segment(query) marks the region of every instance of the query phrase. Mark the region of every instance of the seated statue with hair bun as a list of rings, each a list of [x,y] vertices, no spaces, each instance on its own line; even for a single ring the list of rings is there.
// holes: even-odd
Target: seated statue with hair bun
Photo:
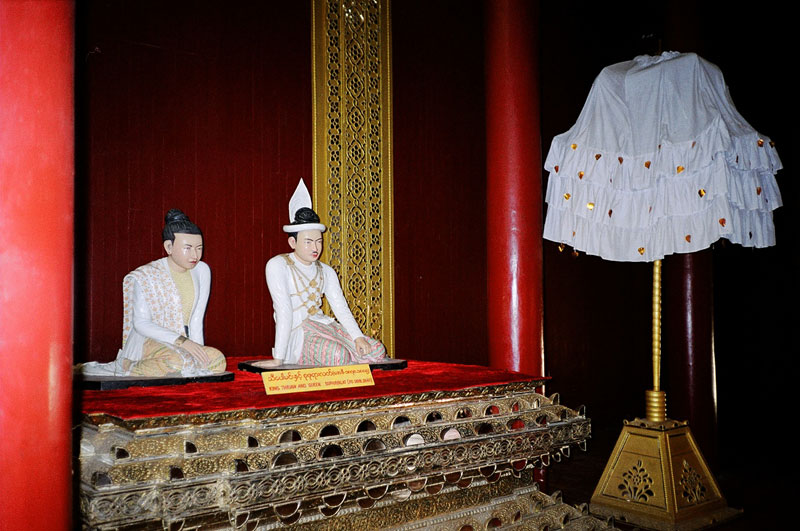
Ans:
[[[80,366],[80,373],[90,376],[161,377],[166,376],[202,376],[225,372],[226,358],[218,349],[204,345],[203,320],[209,296],[211,276],[210,268],[202,261],[203,239],[200,229],[180,210],[172,209],[165,215],[165,225],[162,233],[163,243],[167,256],[144,265],[127,274],[123,281],[123,333],[122,346],[115,361],[108,363],[89,362]]]

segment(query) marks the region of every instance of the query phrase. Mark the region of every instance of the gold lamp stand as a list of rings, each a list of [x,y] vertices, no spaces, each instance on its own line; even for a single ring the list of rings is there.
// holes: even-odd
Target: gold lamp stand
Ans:
[[[645,528],[661,530],[693,530],[712,526],[736,516],[742,511],[729,508],[692,435],[687,423],[668,419],[666,415],[666,394],[660,387],[661,337],[661,261],[657,260],[653,267],[653,390],[646,390],[646,418],[625,422],[614,449],[591,499],[590,512]]]

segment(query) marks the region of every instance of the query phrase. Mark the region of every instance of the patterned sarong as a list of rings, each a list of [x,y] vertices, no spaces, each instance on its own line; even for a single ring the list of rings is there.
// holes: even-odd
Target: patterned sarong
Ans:
[[[304,336],[302,351],[297,363],[301,365],[333,366],[376,362],[386,357],[385,347],[381,342],[372,338],[365,337],[370,346],[370,350],[365,356],[357,353],[354,341],[336,320],[329,324],[324,324],[308,318],[301,324]]]
[[[222,352],[213,347],[203,346],[204,350],[209,359],[208,364],[201,364],[185,350],[179,347],[169,346],[148,338],[144,343],[142,359],[131,364],[127,369],[132,376],[154,377],[159,376],[175,376],[183,373],[192,374],[221,373],[226,369],[226,359]]]

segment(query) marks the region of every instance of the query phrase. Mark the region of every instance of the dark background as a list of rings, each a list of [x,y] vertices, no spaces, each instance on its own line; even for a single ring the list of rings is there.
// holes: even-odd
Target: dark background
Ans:
[[[94,0],[77,2],[77,120],[75,361],[114,359],[119,345],[122,311],[121,279],[127,271],[163,255],[160,234],[165,210],[179,206],[205,231],[205,259],[213,270],[213,288],[206,319],[206,341],[231,356],[267,355],[274,336],[271,305],[262,270],[269,257],[288,249],[282,231],[288,198],[300,176],[312,185],[310,2]],[[794,53],[788,8],[754,2],[741,8],[706,2],[540,2],[538,24],[531,24],[539,42],[542,148],[545,155],[553,136],[567,130],[577,118],[595,76],[607,65],[663,50],[694,51],[721,68],[738,110],[755,128],[775,141],[785,168],[777,175],[785,205],[775,213],[778,246],[754,251],[721,242],[713,246],[708,279],[713,296],[719,450],[716,469],[743,473],[774,487],[787,470],[766,456],[779,455],[791,401],[795,348],[789,336],[797,318],[797,235],[791,230],[797,211],[795,104],[792,65]],[[392,1],[396,357],[488,365],[486,319],[486,182],[483,32],[483,2],[463,0],[396,0]],[[596,432],[618,432],[622,420],[644,415],[644,390],[650,386],[651,266],[613,262],[557,250],[555,244],[544,241],[545,357],[550,392],[558,391],[567,405],[586,404]],[[682,368],[670,371],[671,321],[663,322],[666,391],[677,387]],[[670,409],[670,416],[682,419],[683,411]],[[714,457],[718,448],[703,448]]]

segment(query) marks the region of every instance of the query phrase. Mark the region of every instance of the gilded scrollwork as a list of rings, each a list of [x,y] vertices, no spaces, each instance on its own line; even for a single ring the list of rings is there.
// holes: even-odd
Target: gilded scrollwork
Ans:
[[[364,332],[382,340],[391,356],[394,351],[393,308],[391,116],[390,13],[389,0],[349,0],[342,2],[315,0],[313,4],[315,24],[313,33],[314,100],[314,203],[331,228],[327,245],[328,261],[339,275],[354,316]]]

